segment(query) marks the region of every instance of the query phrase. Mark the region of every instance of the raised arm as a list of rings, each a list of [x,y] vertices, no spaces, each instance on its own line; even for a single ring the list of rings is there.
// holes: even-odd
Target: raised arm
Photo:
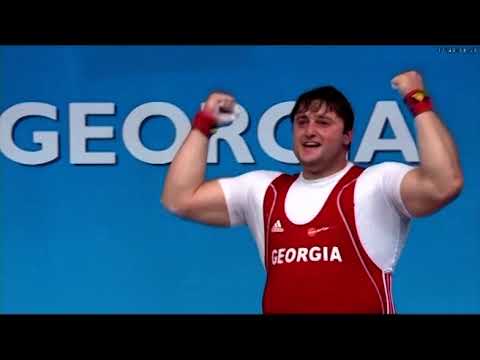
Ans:
[[[410,71],[396,76],[392,81],[392,85],[398,90],[412,111],[415,118],[415,124],[417,131],[417,138],[420,160],[420,165],[405,176],[401,184],[401,194],[403,202],[412,215],[418,217],[428,215],[442,208],[458,196],[463,187],[463,175],[456,146],[451,135],[439,116],[434,110],[430,99],[426,93],[421,75],[414,71]]]
[[[223,115],[234,113],[235,99],[230,95],[223,93],[215,92],[209,96],[202,111],[197,114],[192,129],[171,163],[165,180],[161,202],[168,210],[179,216],[210,225],[226,226],[230,224],[228,212],[223,192],[217,180],[205,181],[205,173],[208,149],[208,138],[213,128],[225,120]]]

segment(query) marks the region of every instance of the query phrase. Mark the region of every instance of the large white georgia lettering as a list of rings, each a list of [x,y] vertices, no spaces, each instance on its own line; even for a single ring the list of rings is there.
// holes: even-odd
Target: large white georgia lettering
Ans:
[[[13,130],[19,121],[30,116],[38,116],[57,121],[57,108],[49,104],[37,102],[27,102],[14,105],[5,110],[0,117],[0,151],[9,159],[21,164],[28,165],[38,165],[47,163],[56,159],[59,155],[58,134],[53,131],[33,131],[33,141],[41,145],[40,150],[34,151],[29,151],[22,149],[15,144],[13,140]]]
[[[167,164],[171,161],[191,129],[191,121],[183,111],[174,105],[166,102],[149,102],[141,105],[132,110],[123,122],[122,137],[125,146],[133,157],[143,162],[151,164]],[[33,141],[42,145],[40,150],[28,151],[15,144],[14,138],[15,124],[29,116],[38,116],[57,121],[57,107],[46,103],[27,102],[14,105],[6,109],[0,116],[0,151],[10,160],[27,165],[39,165],[48,163],[58,158],[60,151],[57,131],[33,131]],[[374,108],[354,161],[359,162],[371,162],[376,151],[401,151],[407,162],[418,162],[419,158],[415,143],[398,105],[395,101],[378,101]],[[87,152],[86,145],[88,139],[111,139],[114,135],[114,126],[87,126],[86,121],[87,115],[115,115],[115,103],[72,103],[69,107],[69,129],[70,159],[72,164],[115,164],[116,152]],[[289,101],[276,104],[266,110],[259,120],[257,134],[260,146],[266,154],[278,161],[294,164],[299,163],[292,150],[280,146],[275,138],[275,129],[278,123],[290,113],[295,102]],[[210,139],[207,162],[212,163],[219,162],[218,150],[220,140],[224,140],[229,146],[238,163],[255,163],[249,146],[241,135],[248,128],[249,118],[247,111],[241,106],[240,116],[238,120],[229,126],[219,129]],[[152,116],[163,116],[174,125],[176,133],[173,143],[167,149],[155,150],[146,148],[142,143],[140,137],[140,130],[142,123]],[[388,121],[396,138],[390,139],[380,138],[383,127]]]
[[[115,112],[115,104],[111,103],[71,103],[69,107],[70,115],[70,162],[73,164],[115,164],[117,155],[113,152],[87,152],[87,139],[110,139],[114,137],[113,127],[109,126],[88,126],[86,123],[87,115],[113,115]]]
[[[298,160],[292,150],[281,147],[275,139],[275,129],[279,121],[286,116],[289,115],[294,105],[294,101],[289,101],[277,104],[268,109],[262,116],[259,121],[258,130],[258,137],[259,143],[263,150],[270,156],[276,160],[286,163],[297,164]]]
[[[123,137],[126,147],[132,155],[139,160],[151,164],[165,164],[171,162],[177,151],[178,151],[191,128],[190,121],[186,114],[179,108],[169,103],[163,102],[150,102],[139,106],[130,112],[123,125]],[[144,121],[153,116],[163,116],[167,120],[171,121],[175,128],[176,134],[174,142],[166,149],[162,150],[152,150],[145,147],[142,143],[140,137],[140,129]]]
[[[376,151],[401,151],[406,161],[411,162],[416,162],[420,159],[413,139],[406,124],[404,117],[402,115],[397,103],[394,101],[379,101],[376,104],[355,158],[355,162],[370,162]],[[388,120],[395,136],[393,139],[384,139],[380,138],[383,128]]]
[[[249,123],[249,117],[247,111],[240,105],[238,105],[239,111],[239,116],[233,123],[228,126],[218,128],[216,132],[210,137],[207,160],[208,163],[218,163],[218,156],[219,140],[222,139],[226,141],[230,147],[238,163],[255,163],[247,144],[241,135],[247,128]]]

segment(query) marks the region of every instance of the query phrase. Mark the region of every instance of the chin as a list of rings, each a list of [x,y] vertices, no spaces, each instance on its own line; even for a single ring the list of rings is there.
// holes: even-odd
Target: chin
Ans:
[[[305,167],[311,167],[322,163],[322,159],[321,157],[317,157],[313,158],[314,157],[300,157],[299,160],[300,164]]]
[[[312,153],[308,154],[301,154],[299,158],[300,159],[302,163],[309,164],[320,163],[324,160],[324,156],[320,153]]]

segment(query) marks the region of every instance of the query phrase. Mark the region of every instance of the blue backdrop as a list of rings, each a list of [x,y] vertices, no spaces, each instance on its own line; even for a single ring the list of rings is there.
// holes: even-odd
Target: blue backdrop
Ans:
[[[27,165],[0,154],[1,196],[0,236],[1,246],[1,313],[260,313],[265,275],[253,240],[246,227],[228,229],[211,227],[175,218],[164,209],[159,200],[168,163],[152,164],[135,158],[125,144],[122,127],[130,112],[142,104],[159,101],[174,105],[190,118],[211,90],[221,88],[232,92],[249,115],[249,126],[242,135],[255,162],[239,162],[227,141],[219,141],[219,161],[208,164],[207,177],[231,176],[255,169],[278,169],[290,172],[299,171],[298,165],[276,160],[260,146],[257,131],[261,116],[275,104],[294,100],[299,93],[318,85],[333,84],[343,91],[352,102],[356,115],[355,132],[351,158],[354,159],[376,103],[380,101],[396,101],[414,137],[412,120],[398,95],[390,86],[390,79],[399,72],[413,68],[421,72],[438,110],[457,142],[465,175],[465,190],[454,203],[430,217],[415,220],[394,278],[394,294],[399,313],[480,313],[480,231],[476,222],[480,215],[477,156],[480,125],[477,110],[480,99],[480,47],[457,48],[425,46],[2,46],[0,58],[1,65],[0,92],[2,122],[8,109],[23,103],[44,103],[54,107],[56,122],[41,116],[29,116],[18,122],[13,130],[13,141],[24,151],[38,151],[42,148],[32,140],[34,131],[51,131],[59,134],[58,158],[40,165]],[[72,164],[70,146],[72,141],[70,105],[75,103],[113,103],[111,115],[89,115],[88,126],[111,126],[114,138],[88,140],[87,151],[116,153],[115,164]],[[139,130],[144,146],[153,150],[167,149],[179,135],[169,118],[153,115]],[[275,133],[279,146],[291,147],[289,121],[281,121]],[[387,160],[406,161],[400,151],[379,151],[369,163]],[[384,137],[392,137],[391,130],[385,129]]]

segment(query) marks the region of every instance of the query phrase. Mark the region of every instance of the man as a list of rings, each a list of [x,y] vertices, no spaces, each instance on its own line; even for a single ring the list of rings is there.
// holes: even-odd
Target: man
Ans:
[[[278,313],[396,313],[392,296],[392,275],[404,245],[411,218],[429,215],[451,202],[460,192],[463,186],[463,177],[457,151],[449,133],[434,110],[430,96],[425,92],[422,77],[417,72],[409,71],[392,78],[392,86],[398,90],[412,113],[417,130],[420,164],[416,167],[394,162],[386,162],[363,169],[348,161],[346,156],[352,140],[353,112],[348,100],[335,88],[328,86],[312,90],[299,97],[292,111],[294,152],[304,170],[300,174],[290,175],[272,171],[254,171],[232,178],[204,181],[209,136],[214,128],[232,120],[227,118],[234,110],[235,100],[230,94],[212,93],[208,98],[203,109],[195,117],[192,130],[173,160],[165,181],[162,200],[167,209],[178,215],[195,221],[218,226],[248,225],[256,241],[267,275],[263,299],[263,312],[267,314]]]

